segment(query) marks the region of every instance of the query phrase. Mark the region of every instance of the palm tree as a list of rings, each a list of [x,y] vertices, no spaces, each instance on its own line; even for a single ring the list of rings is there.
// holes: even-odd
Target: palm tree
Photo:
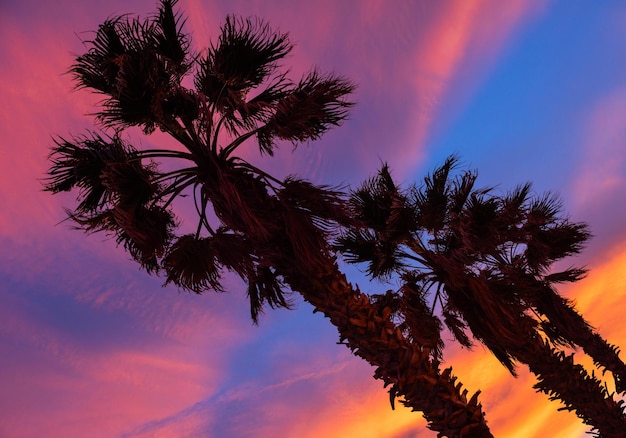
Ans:
[[[394,181],[386,164],[376,176],[351,193],[352,215],[361,223],[346,230],[335,245],[350,263],[366,263],[368,273],[373,277],[384,279],[398,274],[403,286],[385,298],[406,332],[415,339],[434,347],[435,354],[440,354],[442,345],[440,333],[444,324],[459,343],[468,348],[473,345],[472,337],[489,348],[498,360],[515,376],[515,363],[525,363],[538,379],[535,388],[562,402],[604,437],[624,436],[626,421],[621,402],[616,402],[603,384],[564,352],[563,348],[580,346],[602,368],[612,373],[617,391],[624,393],[626,370],[615,346],[608,344],[575,309],[572,302],[558,294],[555,284],[579,281],[586,271],[578,267],[555,272],[554,263],[581,250],[589,235],[586,225],[572,222],[561,216],[562,206],[554,195],[531,196],[531,185],[525,184],[502,196],[495,195],[492,189],[475,188],[477,174],[468,170],[453,178],[452,172],[458,164],[457,157],[450,157],[418,186],[402,189]],[[426,321],[432,329],[426,332],[422,329]]]
[[[417,335],[409,338],[395,322],[390,308],[350,285],[339,269],[328,240],[336,226],[352,226],[342,193],[292,176],[280,181],[235,154],[246,141],[256,140],[262,154],[272,155],[279,142],[299,143],[317,139],[330,128],[343,122],[352,103],[347,98],[355,86],[343,78],[313,71],[294,83],[277,65],[293,48],[286,34],[272,31],[267,24],[257,20],[227,17],[217,42],[201,53],[192,53],[189,37],[183,31],[184,20],[174,10],[175,0],[162,0],[157,14],[145,20],[125,16],[105,20],[70,70],[79,86],[104,95],[103,108],[95,116],[106,132],[92,132],[80,137],[55,139],[46,189],[53,193],[78,190],[77,207],[67,213],[82,231],[110,233],[147,272],[165,276],[165,282],[196,293],[223,290],[221,279],[225,271],[234,272],[246,281],[252,319],[256,323],[264,307],[290,307],[288,286],[326,315],[338,329],[342,341],[356,354],[376,367],[376,374],[390,389],[392,407],[396,397],[404,397],[403,404],[424,413],[430,428],[448,437],[491,437],[476,393],[471,399],[449,370],[439,370],[439,361]],[[139,127],[148,135],[157,129],[168,134],[180,145],[179,149],[136,149],[123,134],[130,127]],[[197,213],[195,232],[179,235],[173,208],[182,197],[193,200]],[[193,88],[182,85],[189,76],[193,78]]]

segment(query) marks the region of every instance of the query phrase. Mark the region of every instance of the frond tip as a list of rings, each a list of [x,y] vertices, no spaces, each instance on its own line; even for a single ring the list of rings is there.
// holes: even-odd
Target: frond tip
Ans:
[[[271,268],[264,266],[259,266],[253,271],[249,277],[248,294],[250,305],[251,316],[254,323],[258,324],[258,319],[263,310],[264,304],[268,304],[271,308],[285,308],[290,309],[292,306],[285,293],[284,289],[285,287],[276,274]]]

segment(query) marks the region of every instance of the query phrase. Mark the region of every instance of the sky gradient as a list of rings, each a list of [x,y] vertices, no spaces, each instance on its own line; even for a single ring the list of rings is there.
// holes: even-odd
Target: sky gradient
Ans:
[[[64,74],[90,34],[107,17],[129,12],[145,16],[153,11],[156,1],[0,0],[0,207],[0,437],[346,437],[383,438],[433,437],[420,415],[397,406],[392,412],[386,393],[368,365],[339,344],[335,327],[299,299],[294,311],[267,311],[256,328],[251,323],[243,285],[229,279],[229,293],[196,296],[161,287],[162,281],[144,274],[114,242],[100,235],[85,236],[63,221],[65,207],[73,206],[74,194],[55,196],[42,192],[52,135],[81,134],[94,127],[89,115],[100,98],[85,91],[72,91],[71,76]],[[386,161],[399,181],[418,181],[450,154],[457,153],[465,165],[479,171],[479,185],[506,190],[530,180],[536,192],[558,191],[572,220],[589,222],[594,237],[582,255],[565,263],[590,267],[588,278],[562,290],[607,340],[626,349],[626,202],[626,4],[622,1],[477,0],[439,1],[331,1],[304,2],[217,0],[180,0],[179,7],[188,18],[186,26],[197,49],[207,46],[228,13],[260,17],[290,36],[297,45],[286,62],[295,77],[315,66],[351,78],[358,86],[350,119],[318,141],[295,150],[288,144],[272,159],[260,159],[252,146],[244,152],[249,159],[276,175],[298,174],[317,183],[358,185]],[[586,429],[572,413],[556,412],[560,405],[531,390],[534,380],[523,368],[516,380],[480,345],[468,352],[448,341],[445,358],[468,391],[482,390],[481,401],[494,436],[507,438],[584,437]],[[355,268],[349,273],[363,290],[384,290],[387,285],[370,284]],[[167,139],[156,134],[140,144],[166,145]]]

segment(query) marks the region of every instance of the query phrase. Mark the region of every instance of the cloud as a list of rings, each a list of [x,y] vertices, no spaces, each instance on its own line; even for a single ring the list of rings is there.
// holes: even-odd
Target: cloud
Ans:
[[[367,438],[386,436],[400,436],[411,431],[416,433],[425,431],[424,423],[419,414],[403,409],[391,411],[387,394],[378,382],[369,378],[370,367],[347,354],[341,354],[331,359],[326,351],[324,356],[316,356],[315,365],[309,365],[309,370],[302,374],[294,373],[274,383],[264,384],[263,381],[272,381],[271,377],[251,383],[237,385],[225,394],[205,400],[171,417],[139,429],[128,435],[133,437],[164,436],[232,436],[256,438],[275,436],[312,438],[322,436],[356,436]],[[298,364],[303,367],[306,362],[302,361]],[[310,356],[304,354],[302,360]]]
[[[580,155],[578,172],[570,188],[575,216],[593,224],[592,232],[597,236],[590,243],[592,251],[602,251],[602,248],[626,237],[626,230],[623,219],[626,215],[626,208],[624,202],[624,193],[626,193],[626,158],[624,153],[626,142],[626,87],[621,87],[598,99],[588,112],[582,128],[582,151]]]
[[[233,352],[254,333],[254,329],[230,312],[224,300],[212,300],[208,297],[177,296],[172,290],[154,291],[149,283],[127,283],[128,277],[122,273],[96,294],[79,285],[84,279],[88,284],[88,276],[79,277],[62,292],[51,286],[16,284],[17,290],[2,290],[3,304],[0,313],[3,322],[0,332],[0,342],[3,352],[0,368],[3,391],[3,418],[0,435],[24,437],[48,435],[61,436],[113,436],[180,411],[211,395],[232,372],[227,360]],[[4,281],[7,288],[15,283]]]

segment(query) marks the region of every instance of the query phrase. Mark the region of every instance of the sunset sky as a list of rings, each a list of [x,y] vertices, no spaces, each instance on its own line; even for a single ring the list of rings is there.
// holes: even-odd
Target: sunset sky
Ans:
[[[128,13],[144,16],[155,11],[156,0],[0,0],[0,437],[246,437],[348,437],[381,438],[433,437],[421,416],[398,406],[392,411],[382,383],[372,378],[373,369],[342,345],[333,326],[299,299],[295,310],[266,311],[257,328],[251,323],[242,283],[229,279],[229,293],[195,296],[162,285],[162,279],[148,276],[104,235],[85,236],[63,221],[65,207],[73,207],[74,194],[55,196],[42,192],[52,135],[78,135],[94,127],[90,114],[100,97],[73,89],[70,75],[64,74],[98,25],[107,17]],[[582,255],[566,263],[592,268],[586,280],[563,290],[605,338],[626,350],[626,3],[622,0],[449,0],[379,1],[180,0],[178,7],[188,17],[186,28],[198,50],[215,38],[226,15],[258,16],[289,35],[297,45],[287,61],[295,78],[313,66],[348,77],[358,85],[350,119],[318,141],[293,150],[286,144],[274,158],[259,158],[251,144],[244,154],[262,168],[279,175],[296,174],[323,184],[358,185],[386,161],[400,182],[418,181],[451,153],[457,153],[466,167],[479,170],[479,185],[506,190],[530,180],[536,192],[558,191],[572,220],[589,222],[594,237]],[[480,401],[496,438],[583,437],[587,428],[571,413],[557,411],[560,405],[533,391],[534,379],[522,367],[516,380],[481,346],[467,351],[448,341],[444,359],[470,393],[481,389]],[[350,277],[362,290],[383,291],[388,285],[372,284],[356,269],[350,268]],[[143,138],[140,145],[166,144],[165,137]]]

